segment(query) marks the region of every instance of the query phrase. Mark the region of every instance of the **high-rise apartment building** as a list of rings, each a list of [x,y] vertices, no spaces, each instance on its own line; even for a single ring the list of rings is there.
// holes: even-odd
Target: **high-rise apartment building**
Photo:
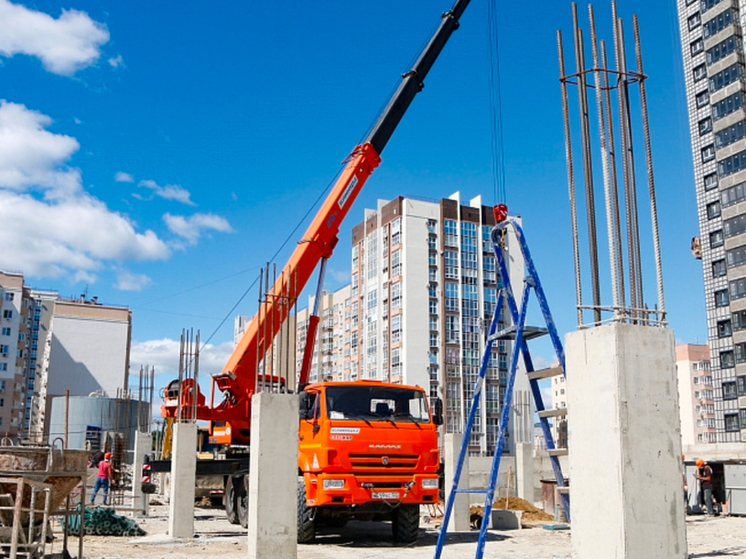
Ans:
[[[102,305],[94,298],[89,300],[83,297],[73,300],[61,299],[57,293],[34,290],[25,285],[22,273],[0,272],[0,435],[12,437],[29,438],[38,442],[46,441],[47,420],[53,396],[64,396],[67,390],[72,396],[87,396],[93,392],[114,396],[127,391],[131,329],[131,311],[125,307]]]
[[[399,197],[391,201],[379,201],[376,211],[366,210],[364,221],[353,228],[349,331],[345,330],[342,346],[344,354],[349,348],[350,358],[344,360],[342,375],[346,379],[376,379],[425,387],[431,396],[443,398],[447,432],[462,432],[473,396],[489,327],[497,299],[498,277],[490,233],[495,223],[491,207],[482,206],[480,196],[463,205],[457,192],[449,198],[433,201]],[[497,440],[500,408],[506,385],[511,342],[501,341],[494,344],[481,394],[481,403],[471,436],[469,453],[491,455]],[[533,422],[526,374],[517,376],[515,413],[511,413],[506,451],[512,453],[515,443],[533,441]],[[523,260],[511,234],[507,236],[511,280],[516,287],[523,284]]]
[[[715,427],[715,409],[713,395],[713,382],[711,369],[709,348],[705,345],[683,344],[676,346],[676,362],[678,381],[682,442],[683,446],[705,443],[715,443],[717,438]]]
[[[746,441],[746,70],[743,40],[746,3],[738,0],[678,0],[683,62],[689,117],[700,233],[699,240],[703,267],[714,404],[714,422],[717,442]]]

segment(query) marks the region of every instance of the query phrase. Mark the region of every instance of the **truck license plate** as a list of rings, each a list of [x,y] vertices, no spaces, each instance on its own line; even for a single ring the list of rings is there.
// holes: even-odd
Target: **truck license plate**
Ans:
[[[400,496],[398,492],[372,492],[372,499],[389,500],[398,500]]]

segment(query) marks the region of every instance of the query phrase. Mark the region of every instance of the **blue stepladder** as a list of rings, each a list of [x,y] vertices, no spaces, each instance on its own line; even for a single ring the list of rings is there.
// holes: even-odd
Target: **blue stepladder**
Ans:
[[[480,525],[475,558],[479,559],[483,556],[502,452],[504,447],[519,357],[522,357],[555,477],[566,518],[570,520],[569,500],[558,456],[568,453],[566,449],[556,449],[548,418],[565,414],[565,410],[545,409],[538,380],[565,373],[565,362],[564,351],[522,229],[515,219],[507,216],[507,207],[501,204],[494,209],[497,223],[491,233],[491,240],[499,268],[499,293],[487,338],[457,461],[451,491],[447,498],[443,519],[436,547],[435,559],[440,559],[456,495],[460,493],[485,493],[483,520]],[[506,387],[501,409],[497,443],[494,452],[487,489],[460,488],[460,479],[463,466],[467,454],[471,432],[478,407],[493,343],[497,340],[514,339]],[[512,227],[524,260],[525,272],[520,301],[516,301],[508,272],[505,250],[506,237]],[[559,366],[535,371],[527,341],[545,334],[549,334]],[[546,327],[536,327],[526,326],[526,319],[531,291],[535,293]],[[510,315],[512,325],[498,331],[499,318],[505,304]]]

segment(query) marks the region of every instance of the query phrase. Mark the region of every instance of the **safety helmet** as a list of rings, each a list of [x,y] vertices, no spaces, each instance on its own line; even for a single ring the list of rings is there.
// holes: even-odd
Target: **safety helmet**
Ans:
[[[702,467],[705,463],[704,459],[700,458],[699,457],[696,461],[696,466],[698,467]]]
[[[104,456],[105,459],[111,459],[112,455],[110,452],[106,452]]]

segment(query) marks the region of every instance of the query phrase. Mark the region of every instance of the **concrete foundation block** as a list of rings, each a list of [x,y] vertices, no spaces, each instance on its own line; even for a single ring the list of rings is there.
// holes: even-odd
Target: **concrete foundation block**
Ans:
[[[445,492],[446,498],[450,498],[454,477],[463,436],[455,433],[447,433],[444,438]],[[469,493],[456,494],[452,509],[449,524],[447,528],[448,532],[467,532],[471,530],[469,509],[470,505]],[[459,482],[460,488],[468,488],[470,479],[469,468],[469,458],[467,454],[464,461]]]
[[[495,530],[506,530],[521,529],[521,519],[524,511],[517,511],[501,509],[497,509],[492,511],[491,516],[492,523],[491,528]]]
[[[571,481],[571,522],[573,553],[574,559],[596,559],[600,557],[623,559],[682,559],[686,557],[685,516],[680,465],[681,447],[673,331],[661,328],[615,323],[570,333],[566,337],[570,477]]]
[[[172,538],[192,538],[194,534],[194,509],[196,470],[197,423],[175,423],[173,433],[173,444],[171,464],[171,472],[169,528],[168,533]]]

